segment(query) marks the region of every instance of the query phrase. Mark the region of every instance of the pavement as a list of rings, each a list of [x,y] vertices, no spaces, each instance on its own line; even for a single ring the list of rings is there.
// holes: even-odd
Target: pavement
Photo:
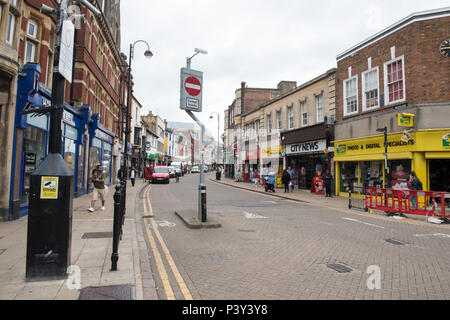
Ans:
[[[141,217],[142,213],[136,210],[136,204],[141,192],[147,184],[138,179],[134,188],[128,182],[127,193],[127,214],[123,229],[123,236],[119,246],[118,271],[111,271],[112,237],[113,226],[114,206],[113,196],[115,191],[114,186],[110,187],[106,197],[106,211],[99,210],[101,202],[97,200],[95,213],[91,213],[86,210],[90,207],[91,193],[74,199],[73,206],[71,254],[71,264],[80,268],[81,289],[70,289],[69,280],[25,282],[27,234],[27,216],[15,221],[0,223],[0,300],[76,300],[80,298],[80,294],[86,290],[96,289],[103,292],[96,297],[91,292],[82,296],[92,299],[121,299],[120,295],[115,297],[112,292],[119,292],[124,289],[131,288],[129,298],[137,300],[158,300],[148,257],[146,244],[142,229]],[[83,236],[98,232],[111,234],[98,238],[91,238],[83,239]],[[74,278],[71,274],[68,279]]]

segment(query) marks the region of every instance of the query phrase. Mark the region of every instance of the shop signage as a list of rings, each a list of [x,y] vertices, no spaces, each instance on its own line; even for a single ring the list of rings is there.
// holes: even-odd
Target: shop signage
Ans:
[[[41,182],[41,199],[58,199],[58,189],[59,177],[42,177]]]
[[[400,113],[402,114],[398,114],[398,126],[405,127],[413,127],[414,125],[414,119],[415,115],[414,114],[404,113]]]
[[[450,151],[450,133],[445,134],[442,138],[442,142],[444,150],[445,149],[449,149]]]
[[[77,126],[76,125],[73,119],[73,114],[72,114],[69,112],[65,110],[64,109],[63,116],[63,120],[64,122],[73,126]]]
[[[96,130],[96,134],[95,136],[101,140],[102,140],[111,144],[113,143],[113,137],[100,130]]]
[[[286,149],[286,153],[288,156],[293,155],[299,154],[303,154],[315,152],[323,152],[326,148],[326,140],[316,140],[318,141],[313,141],[307,142],[288,145],[287,145]]]
[[[284,151],[283,146],[280,146],[276,147],[262,148],[261,155],[263,157],[279,157]]]

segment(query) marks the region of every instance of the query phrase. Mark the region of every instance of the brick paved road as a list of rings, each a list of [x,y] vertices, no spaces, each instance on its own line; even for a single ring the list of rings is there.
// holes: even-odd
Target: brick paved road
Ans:
[[[158,229],[182,277],[194,299],[354,299],[450,299],[450,227],[411,224],[382,217],[359,215],[271,197],[208,182],[208,214],[222,224],[222,228],[215,230],[190,230],[173,214],[176,209],[197,208],[197,196],[198,174],[182,177],[179,184],[151,185],[150,196],[155,221],[169,221],[177,225]],[[380,266],[381,273],[381,290],[371,290],[367,289],[367,268],[372,265]],[[164,259],[169,279],[176,299],[183,297],[169,266]],[[353,269],[351,273],[339,273],[327,267],[327,264],[341,264]],[[165,293],[160,279],[156,277],[159,298],[165,299]],[[153,273],[157,274],[153,255],[151,255]],[[386,239],[397,240],[401,245],[389,243]]]

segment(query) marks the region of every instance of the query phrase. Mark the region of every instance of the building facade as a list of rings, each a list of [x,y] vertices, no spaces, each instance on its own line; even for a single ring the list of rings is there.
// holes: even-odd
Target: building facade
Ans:
[[[106,183],[111,184],[115,182],[120,153],[116,147],[119,130],[118,121],[120,98],[126,96],[121,93],[121,76],[125,70],[119,50],[120,46],[120,1],[94,1],[95,5],[104,13],[97,17],[85,8],[75,9],[86,16],[86,20],[76,25],[74,41],[74,54],[72,80],[65,82],[62,130],[63,138],[62,155],[74,175],[74,197],[88,192],[92,187],[90,181],[92,171],[97,164],[102,164],[107,175]],[[25,108],[36,108],[50,106],[53,73],[56,20],[52,17],[42,14],[39,9],[42,4],[57,8],[57,2],[51,0],[39,1],[25,0],[23,1],[9,1],[22,4],[21,15],[16,17],[18,60],[21,72],[17,80],[17,97],[14,102],[14,121],[13,130],[10,134],[13,139],[9,175],[11,192],[9,196],[7,220],[16,219],[27,214],[28,208],[29,176],[45,157],[48,151],[50,115],[44,114],[39,116],[25,115],[21,113]]]
[[[343,196],[350,187],[355,192],[364,193],[367,187],[375,186],[405,189],[409,187],[409,173],[414,170],[422,182],[424,190],[449,191],[450,183],[450,59],[440,53],[440,47],[443,42],[449,40],[450,20],[450,8],[414,13],[337,56],[337,121],[335,131],[336,191]],[[387,128],[387,167],[384,153],[384,128]],[[403,134],[406,129],[411,138]]]
[[[0,175],[3,179],[0,179],[0,220],[7,220],[9,216],[11,189],[11,175],[12,165],[11,160],[13,156],[13,145],[15,114],[15,108],[17,92],[18,73],[21,65],[19,60],[20,30],[21,13],[23,0],[18,0],[14,1],[1,1],[0,4]]]

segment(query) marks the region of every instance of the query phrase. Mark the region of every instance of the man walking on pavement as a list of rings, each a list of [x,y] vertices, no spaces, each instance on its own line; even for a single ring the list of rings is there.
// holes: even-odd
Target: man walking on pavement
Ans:
[[[332,176],[329,170],[327,169],[325,174],[322,176],[325,186],[326,193],[325,197],[332,197],[331,192]]]
[[[130,178],[132,183],[133,188],[135,184],[136,171],[134,167],[131,170],[130,174]]]
[[[96,200],[100,197],[102,204],[101,210],[104,211],[105,209],[105,181],[106,175],[103,171],[103,167],[101,165],[97,165],[96,169],[92,177],[92,181],[94,184],[94,190],[90,209],[89,207],[88,211],[93,212],[96,210],[94,208]]]

